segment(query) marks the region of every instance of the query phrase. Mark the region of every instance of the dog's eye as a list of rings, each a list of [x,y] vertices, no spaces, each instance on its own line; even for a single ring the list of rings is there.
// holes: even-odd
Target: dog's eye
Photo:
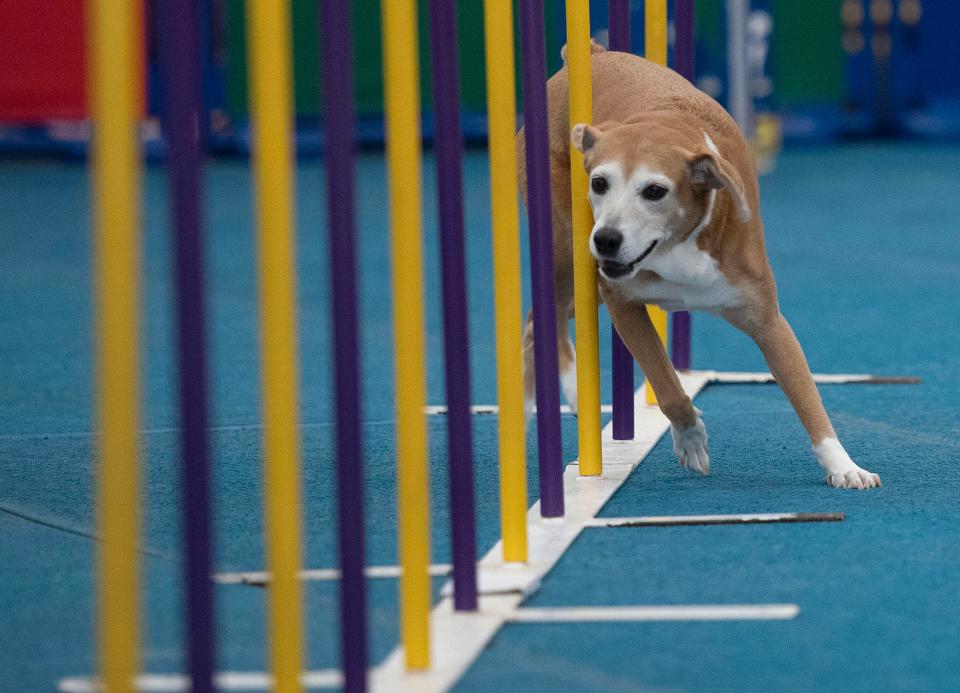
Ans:
[[[602,195],[608,190],[608,183],[606,179],[602,177],[598,176],[591,179],[591,186],[592,190],[595,194]]]
[[[668,190],[666,187],[658,184],[652,184],[647,186],[642,190],[641,194],[644,199],[654,201],[659,200],[667,194]]]

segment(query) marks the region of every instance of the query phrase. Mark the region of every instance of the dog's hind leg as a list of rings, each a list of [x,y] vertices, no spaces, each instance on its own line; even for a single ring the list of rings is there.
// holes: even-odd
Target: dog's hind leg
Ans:
[[[644,304],[618,301],[616,297],[608,295],[601,282],[601,293],[615,326],[623,341],[633,355],[656,394],[659,407],[671,424],[674,451],[681,465],[705,475],[709,474],[710,467],[707,432],[700,415],[700,411],[694,407],[690,398],[683,389],[678,376],[669,359]]]
[[[557,339],[559,372],[561,385],[565,399],[574,415],[578,414],[577,383],[576,351],[569,332],[569,323],[572,316],[572,310],[558,305],[557,310]]]
[[[825,409],[801,347],[786,319],[778,311],[762,317],[738,315],[726,316],[729,321],[752,337],[763,353],[772,374],[788,398],[810,438],[814,453],[825,472],[827,484],[839,488],[854,488],[861,489],[879,487],[881,483],[879,476],[860,467],[852,460],[839,441]]]
[[[536,380],[534,343],[533,314],[531,310],[527,315],[525,322],[523,333],[523,370],[524,384],[525,410],[528,420],[532,415],[536,400]]]
[[[564,396],[573,413],[577,414],[576,357],[575,349],[569,335],[569,321],[571,316],[568,307],[557,307],[557,344],[559,377]],[[527,315],[523,335],[523,352],[525,407],[528,416],[532,415],[534,405],[536,401],[536,372],[533,316],[532,311]]]
[[[559,374],[564,397],[574,415],[578,413],[576,350],[570,335],[570,322],[574,317],[574,287],[572,253],[572,236],[569,206],[568,202],[554,205],[552,220],[554,231],[554,268],[557,323],[557,341]],[[554,165],[554,172],[552,179],[553,195],[560,200],[569,200],[569,174],[564,166],[568,160],[564,159]]]

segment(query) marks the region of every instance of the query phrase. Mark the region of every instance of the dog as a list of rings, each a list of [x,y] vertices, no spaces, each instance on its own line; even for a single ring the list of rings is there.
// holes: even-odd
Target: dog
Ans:
[[[779,308],[776,283],[766,255],[755,160],[749,144],[732,118],[719,104],[674,71],[631,54],[607,51],[593,42],[591,50],[594,125],[568,123],[568,82],[566,65],[548,81],[548,93],[552,213],[560,375],[565,398],[576,411],[575,352],[569,336],[569,320],[573,318],[573,274],[571,244],[570,145],[581,151],[589,179],[589,198],[595,222],[590,234],[590,251],[596,262],[600,300],[606,304],[616,329],[655,391],[659,406],[671,424],[674,451],[683,466],[705,475],[709,473],[708,437],[700,412],[685,393],[648,315],[645,305],[654,304],[668,311],[699,310],[719,315],[754,339],[808,434],[815,454],[831,487],[864,489],[881,486],[880,476],[857,466],[840,443],[825,410],[799,342]],[[528,403],[534,399],[533,324],[528,314],[524,332],[524,381]],[[524,131],[517,135],[520,188],[526,199]]]

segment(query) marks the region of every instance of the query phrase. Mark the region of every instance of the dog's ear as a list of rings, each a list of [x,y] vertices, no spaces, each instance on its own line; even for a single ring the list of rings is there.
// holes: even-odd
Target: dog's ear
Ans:
[[[592,38],[591,37],[590,44],[590,50],[591,54],[601,53],[606,51],[606,49]],[[561,48],[560,54],[563,64],[566,64],[567,52],[567,44],[564,44]]]
[[[745,224],[753,217],[745,192],[742,180],[736,170],[727,160],[716,154],[703,150],[693,153],[686,150],[681,150],[688,163],[691,180],[694,185],[707,189],[726,189],[731,196],[738,219]]]
[[[593,126],[581,123],[574,126],[571,132],[571,141],[574,147],[580,152],[585,154],[594,147],[601,136],[601,131]]]

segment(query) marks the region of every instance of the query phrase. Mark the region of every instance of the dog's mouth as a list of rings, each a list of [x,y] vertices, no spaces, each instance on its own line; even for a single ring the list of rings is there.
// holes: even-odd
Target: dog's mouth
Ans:
[[[659,240],[654,240],[643,253],[630,263],[625,264],[609,260],[603,260],[600,264],[600,269],[603,275],[609,279],[620,279],[630,274],[637,265],[649,255],[657,244]]]

